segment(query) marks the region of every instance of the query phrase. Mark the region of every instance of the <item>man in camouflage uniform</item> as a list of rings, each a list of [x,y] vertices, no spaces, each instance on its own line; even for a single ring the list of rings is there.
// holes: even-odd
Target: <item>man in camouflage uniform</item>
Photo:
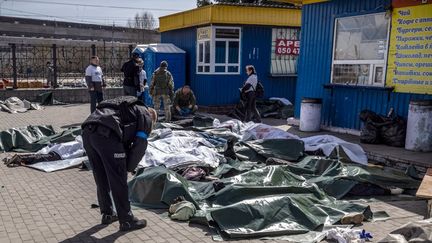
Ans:
[[[172,114],[175,115],[185,116],[192,115],[196,112],[198,108],[196,104],[196,99],[194,94],[189,85],[184,85],[183,87],[178,89],[175,93],[172,109]]]
[[[150,93],[153,99],[154,107],[157,112],[160,110],[161,104],[161,98],[164,106],[165,119],[168,123],[171,119],[171,113],[170,111],[171,101],[174,94],[173,90],[174,88],[174,82],[171,73],[167,70],[168,64],[166,61],[162,61],[159,68],[153,73],[152,79],[150,87]]]

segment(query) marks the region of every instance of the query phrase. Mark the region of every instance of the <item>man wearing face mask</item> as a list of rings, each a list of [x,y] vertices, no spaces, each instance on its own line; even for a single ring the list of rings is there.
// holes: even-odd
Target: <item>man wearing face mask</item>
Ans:
[[[82,131],[83,146],[89,159],[92,169],[97,188],[97,195],[102,217],[101,224],[110,224],[115,221],[119,220],[121,231],[129,231],[144,228],[147,224],[146,220],[140,220],[133,216],[131,209],[128,195],[127,172],[133,172],[144,155],[148,144],[147,139],[157,118],[157,114],[155,110],[151,108],[147,108],[137,97],[129,96],[122,96],[114,99],[106,100],[100,103],[95,111],[86,119],[82,125],[83,133]],[[111,200],[110,191],[115,204],[117,215],[114,214],[113,206]]]

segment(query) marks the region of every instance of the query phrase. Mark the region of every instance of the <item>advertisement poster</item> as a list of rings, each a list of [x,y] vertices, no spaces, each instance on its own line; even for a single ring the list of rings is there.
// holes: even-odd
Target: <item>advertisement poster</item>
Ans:
[[[300,41],[298,40],[277,39],[276,39],[276,46],[275,50],[277,55],[299,55]]]
[[[271,75],[281,76],[286,75],[295,75],[297,72],[297,60],[299,56],[300,48],[300,28],[273,28],[272,31],[271,63],[271,69],[270,71]]]
[[[396,92],[427,94],[432,94],[432,4],[423,4],[421,5],[397,8],[393,8],[392,21],[392,26],[390,36],[390,42],[387,75],[387,86],[394,86]]]

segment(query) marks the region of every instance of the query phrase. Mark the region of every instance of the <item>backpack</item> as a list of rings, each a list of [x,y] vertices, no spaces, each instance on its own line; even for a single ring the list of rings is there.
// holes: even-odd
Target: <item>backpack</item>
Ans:
[[[258,81],[255,89],[255,93],[257,98],[263,98],[264,96],[264,87],[260,81]]]

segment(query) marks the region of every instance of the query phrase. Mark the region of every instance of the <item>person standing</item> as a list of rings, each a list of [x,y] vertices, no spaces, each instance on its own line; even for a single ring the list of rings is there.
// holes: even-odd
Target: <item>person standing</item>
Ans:
[[[157,112],[160,110],[161,104],[161,98],[164,106],[165,119],[168,123],[171,119],[171,114],[170,109],[172,98],[174,94],[173,90],[174,88],[174,83],[173,78],[171,74],[167,69],[169,64],[165,61],[162,61],[159,68],[155,70],[152,77],[152,81],[150,87],[150,93],[153,99],[154,107]]]
[[[138,98],[143,100],[144,101],[143,97],[144,93],[144,88],[146,87],[147,83],[147,77],[146,73],[144,69],[144,63],[142,59],[140,58],[139,58],[137,63],[138,67],[139,89],[137,91],[137,96]]]
[[[82,125],[82,134],[83,146],[89,159],[92,169],[97,189],[97,196],[101,214],[102,214],[101,224],[110,224],[118,220],[120,224],[120,231],[129,231],[143,228],[147,225],[147,220],[140,220],[133,216],[128,196],[127,172],[133,172],[143,157],[147,148],[148,143],[147,139],[151,132],[153,125],[157,119],[157,114],[152,108],[148,108],[140,101],[136,97],[130,96],[122,96],[114,99],[106,100],[99,104],[96,110],[86,119]],[[110,192],[111,192],[117,214],[114,213]]]
[[[52,64],[48,61],[46,64],[46,74],[47,82],[46,86],[48,87],[52,87],[54,86],[53,82],[54,78],[54,68]]]
[[[138,62],[140,58],[138,53],[134,53],[133,52],[132,57],[129,61],[124,63],[121,69],[121,70],[124,74],[123,88],[124,94],[124,95],[135,96],[136,96],[136,94],[139,89],[139,69]]]
[[[99,58],[96,56],[92,56],[90,61],[90,65],[86,68],[85,74],[85,78],[89,92],[90,96],[90,109],[92,114],[96,109],[96,105],[103,101],[103,87],[107,87],[103,78],[103,73],[101,68],[99,65]]]
[[[259,113],[256,107],[256,92],[255,92],[258,82],[258,78],[255,69],[253,65],[247,65],[246,68],[246,72],[248,75],[248,77],[243,86],[241,90],[242,94],[244,95],[246,99],[245,112],[244,122],[248,122],[253,120],[254,122],[259,123],[261,122],[261,118]]]

